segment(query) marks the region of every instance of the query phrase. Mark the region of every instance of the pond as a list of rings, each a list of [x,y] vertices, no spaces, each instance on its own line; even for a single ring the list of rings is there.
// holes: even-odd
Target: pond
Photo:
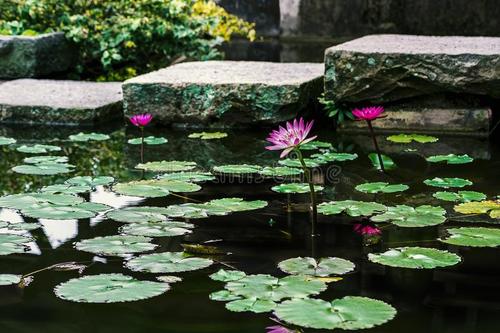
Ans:
[[[200,188],[177,181],[176,188],[160,193],[164,188],[137,188],[123,183],[156,177],[159,173],[134,169],[141,162],[140,145],[127,144],[127,140],[138,136],[137,128],[107,127],[89,129],[0,127],[0,136],[16,139],[15,143],[0,146],[0,181],[2,234],[31,236],[26,253],[18,249],[0,257],[0,274],[30,275],[33,280],[23,279],[25,286],[9,285],[0,286],[0,332],[177,332],[181,333],[264,332],[265,327],[275,325],[271,310],[262,313],[242,312],[228,310],[231,292],[217,294],[226,301],[211,300],[208,296],[225,288],[225,283],[208,277],[222,269],[243,271],[248,275],[266,274],[285,279],[294,268],[279,262],[296,257],[340,258],[350,261],[336,264],[333,274],[327,269],[323,277],[302,278],[306,282],[289,282],[282,298],[277,297],[276,282],[268,283],[270,276],[258,282],[237,283],[242,276],[214,276],[231,284],[235,295],[270,292],[277,303],[295,293],[330,302],[348,296],[363,296],[390,304],[380,312],[373,307],[372,319],[362,304],[348,304],[339,312],[368,326],[380,319],[381,323],[365,332],[498,332],[500,304],[497,296],[500,290],[499,249],[494,247],[473,247],[448,244],[438,240],[449,237],[447,229],[462,227],[493,227],[499,220],[484,214],[462,214],[453,210],[458,203],[432,197],[435,192],[476,191],[493,201],[499,193],[500,150],[494,142],[472,138],[442,137],[436,142],[403,144],[387,141],[385,135],[377,136],[382,150],[398,167],[383,173],[375,169],[367,155],[373,151],[371,138],[363,135],[343,135],[319,128],[314,130],[319,140],[329,143],[313,150],[304,150],[304,155],[348,153],[346,160],[321,163],[313,172],[314,181],[324,188],[318,195],[318,202],[351,200],[373,202],[390,207],[401,205],[416,207],[426,205],[439,206],[446,210],[446,222],[441,213],[417,212],[409,217],[400,211],[380,222],[369,222],[369,216],[384,214],[385,209],[352,218],[357,206],[346,212],[331,206],[319,210],[317,237],[311,237],[311,217],[307,209],[309,194],[274,193],[270,188],[290,179],[223,173],[216,166],[237,164],[276,166],[280,154],[263,149],[269,129],[227,131],[228,136],[209,140],[187,137],[193,132],[179,129],[146,128],[146,136],[166,137],[168,143],[145,146],[144,161],[187,161],[197,163],[193,170],[215,173],[215,177],[203,174],[209,180],[198,182]],[[18,196],[8,202],[6,196],[18,193],[37,192],[45,186],[60,184],[75,176],[111,176],[122,185],[109,185],[109,178],[91,185],[91,193],[76,194],[79,199],[110,206],[87,206],[83,211],[99,211],[81,219],[67,218],[66,211],[55,213],[53,203]],[[178,236],[155,237],[149,241],[127,243],[122,239],[103,244],[83,241],[122,233],[147,234],[153,227],[115,221],[120,220],[143,222],[147,219],[161,223],[169,213],[173,221],[184,222],[162,230]],[[12,171],[13,166],[37,164],[23,159],[48,155],[69,157],[68,173],[52,175],[31,175]],[[433,259],[421,254],[403,253],[409,265],[447,266],[426,269],[392,267],[385,262],[398,255],[393,252],[386,256],[372,256],[397,247],[430,247],[459,255]],[[156,281],[156,286],[138,284],[120,293],[121,284],[109,285],[110,276],[105,276],[104,286],[81,285],[69,286],[63,284],[75,277],[119,273],[144,281]],[[138,253],[179,252],[184,250],[200,260],[184,263],[134,260],[130,256],[103,255],[102,252],[124,252],[124,248]],[[373,182],[408,185],[408,189],[389,193],[365,193],[354,188],[359,185]],[[314,313],[299,303],[279,312],[293,322],[302,310],[311,318],[322,321],[334,311]],[[447,177],[467,179],[473,184],[462,188],[441,188],[424,184],[425,180]],[[104,294],[102,287],[124,299],[139,295],[142,300],[104,304],[81,302]],[[462,164],[426,162],[427,156],[468,154],[474,161]],[[108,134],[109,140],[76,142],[67,138],[82,131]],[[35,154],[25,152],[35,144],[61,147],[60,151]],[[170,208],[132,216],[125,208],[139,206]],[[242,198],[245,202],[224,201],[216,207],[202,204],[221,198]],[[360,227],[379,227],[381,234],[361,235]],[[172,269],[167,273],[138,272],[145,267],[155,272],[166,262]],[[154,198],[121,195],[114,192],[153,194]],[[330,332],[326,330],[289,326],[307,332]],[[14,226],[21,222],[32,223],[27,231]],[[67,162],[43,159],[48,165]],[[191,204],[191,210],[182,210],[180,204]],[[188,169],[195,164],[182,164],[181,168]],[[166,276],[170,284],[156,279]],[[390,305],[398,312],[392,318]],[[174,282],[172,276],[180,277],[182,281]],[[79,178],[84,193],[86,184]],[[66,219],[54,220],[55,215]],[[52,190],[63,191],[64,186]]]

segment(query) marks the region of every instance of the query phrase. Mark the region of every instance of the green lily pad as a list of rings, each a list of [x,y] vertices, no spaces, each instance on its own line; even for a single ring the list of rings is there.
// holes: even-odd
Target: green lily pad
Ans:
[[[210,202],[199,204],[188,203],[187,204],[167,206],[165,214],[170,217],[185,218],[204,218],[210,216],[210,215],[221,216],[227,215],[233,212],[238,212],[254,210],[263,208],[267,206],[267,202],[262,200],[246,201],[240,198],[225,198],[208,201]]]
[[[159,179],[174,181],[193,182],[195,183],[208,181],[212,181],[216,179],[211,173],[207,172],[197,172],[194,171],[190,172],[178,172],[163,174],[159,176]]]
[[[296,194],[305,193],[309,193],[310,191],[309,184],[305,183],[287,183],[285,184],[280,184],[272,187],[271,190],[275,192],[282,193],[292,193]],[[314,189],[317,193],[321,191],[325,188],[323,186],[315,185],[314,184]]]
[[[236,281],[241,279],[246,276],[246,273],[236,270],[228,270],[220,269],[220,270],[215,273],[214,273],[209,276],[212,280],[224,282]]]
[[[149,136],[144,138],[144,143],[148,145],[159,145],[167,143],[168,141],[166,138],[162,137]],[[138,137],[140,138],[135,138],[127,140],[128,144],[136,145],[140,145],[142,142],[142,138]]]
[[[447,155],[441,155],[431,156],[426,158],[427,161],[433,163],[445,162],[448,164],[464,164],[473,162],[473,158],[466,154],[462,155],[449,154]]]
[[[307,150],[326,149],[333,149],[333,145],[330,143],[317,140],[313,140],[313,141],[300,145],[300,149],[303,150]]]
[[[434,197],[441,200],[455,202],[462,202],[481,201],[486,199],[488,197],[484,193],[473,191],[462,191],[454,192],[444,191],[440,191],[433,194],[433,198]]]
[[[373,202],[369,202],[349,200],[339,201],[326,202],[318,205],[318,212],[325,215],[330,215],[339,214],[343,212],[352,217],[365,216],[370,216],[377,213],[382,213],[387,210],[387,206],[377,203]]]
[[[2,136],[0,136],[0,146],[8,145],[13,144],[17,142],[15,139]]]
[[[12,223],[7,226],[9,230],[18,231],[30,231],[35,230],[39,228],[41,228],[42,225],[38,223],[27,223],[22,222],[18,223]]]
[[[67,184],[77,186],[87,186],[93,188],[97,187],[98,186],[105,186],[109,185],[113,183],[115,179],[113,177],[109,176],[101,176],[93,178],[94,177],[86,176],[79,176],[68,179],[64,182]]]
[[[31,242],[32,239],[24,236],[9,234],[0,234],[0,255],[6,255],[18,253],[23,253],[27,251],[28,247],[27,243]]]
[[[110,136],[105,134],[97,133],[94,132],[90,133],[85,133],[81,132],[75,135],[70,135],[69,138],[70,141],[78,142],[99,141],[104,141],[110,139]]]
[[[250,298],[244,298],[242,299],[234,300],[226,304],[226,308],[230,311],[237,312],[246,312],[248,311],[256,313],[263,313],[273,311],[276,307],[277,303],[271,300],[264,299]]]
[[[62,150],[60,147],[51,145],[35,144],[31,145],[23,145],[17,148],[16,150],[20,152],[34,154],[38,154],[52,152],[60,151]]]
[[[462,260],[458,255],[442,250],[432,248],[414,247],[401,247],[399,248],[392,248],[383,253],[377,254],[370,253],[367,258],[373,262],[388,266],[417,269],[431,269],[439,267],[444,267],[456,265]]]
[[[168,273],[192,271],[206,268],[213,264],[212,260],[204,258],[193,257],[189,256],[182,252],[165,252],[161,253],[157,253],[139,256],[132,259],[126,262],[126,267],[134,271],[137,271],[153,273]]]
[[[331,330],[336,329],[354,330],[371,328],[375,326],[380,325],[394,318],[396,311],[392,306],[384,302],[374,299],[364,297],[348,296],[341,299],[337,299],[330,302],[317,299],[294,299],[286,301],[276,307],[275,314],[279,319],[292,324],[305,327],[319,329],[327,329]]]
[[[437,137],[425,135],[413,134],[400,134],[396,135],[392,135],[386,138],[389,142],[390,141],[397,143],[410,143],[413,141],[415,141],[419,143],[431,143],[436,142],[439,140]]]
[[[495,247],[500,246],[500,229],[479,227],[463,227],[459,228],[453,228],[447,229],[448,234],[447,238],[440,238],[439,240],[444,243],[461,246],[480,247]]]
[[[383,182],[373,182],[371,183],[367,183],[361,184],[355,187],[355,189],[361,192],[374,194],[372,193],[392,193],[405,191],[409,189],[409,185],[399,184],[394,184],[390,185],[389,183]]]
[[[195,162],[183,161],[155,161],[153,162],[141,163],[136,166],[137,169],[154,172],[172,172],[187,171],[192,170],[198,166]]]
[[[7,274],[0,274],[0,286],[4,286],[16,284],[20,283],[21,281],[22,276],[21,275]],[[1,140],[1,136],[0,138]]]
[[[294,168],[302,168],[302,166],[301,162],[297,159],[293,159],[287,158],[288,159],[279,160],[278,163],[283,166]],[[309,168],[313,168],[318,167],[322,164],[325,164],[326,162],[322,160],[308,158],[304,158],[305,165]]]
[[[384,165],[384,169],[387,170],[391,170],[396,168],[397,167],[395,163],[389,156],[381,154],[382,161]],[[369,153],[368,157],[372,164],[377,170],[381,170],[381,167],[379,159],[377,154],[375,153]]]
[[[474,184],[470,181],[466,179],[458,178],[442,178],[436,177],[436,178],[424,180],[424,183],[429,186],[447,188],[455,188],[453,187],[460,188]]]
[[[168,283],[148,281],[142,281],[126,275],[118,274],[101,274],[97,275],[91,275],[69,280],[69,281],[59,284],[54,290],[55,294],[60,298],[65,300],[84,303],[106,303],[125,302],[141,300],[157,296],[162,294],[169,290],[170,288]]]
[[[112,235],[114,236],[97,237],[80,241],[75,244],[75,248],[78,250],[101,255],[114,256],[122,256],[130,254],[151,251],[155,249],[157,245],[151,243],[152,238],[142,236],[120,235]]]
[[[343,153],[327,152],[329,153],[319,154],[314,154],[310,156],[316,160],[320,160],[326,162],[338,162],[349,161],[354,160],[358,158],[358,155],[354,153]]]
[[[446,211],[441,207],[437,206],[423,205],[415,208],[404,205],[398,205],[394,207],[388,207],[387,212],[379,215],[372,216],[371,220],[375,222],[389,222],[401,227],[423,227],[432,226],[444,223],[446,219],[445,215]]]
[[[193,133],[189,135],[188,134],[188,138],[197,139],[207,140],[220,139],[227,137],[228,135],[227,133],[219,132],[203,132],[199,133]]]
[[[16,194],[0,197],[0,207],[6,208],[17,209],[23,209],[28,208],[35,205],[48,204],[63,206],[68,206],[77,205],[85,201],[83,198],[77,196],[64,194],[36,193],[19,193],[21,194]]]
[[[63,163],[67,163],[70,159],[66,156],[59,156],[44,155],[40,156],[36,156],[28,157],[23,159],[23,162],[27,164],[46,164]]]
[[[308,257],[298,257],[282,261],[277,265],[281,270],[287,273],[297,275],[304,275],[322,277],[327,277],[331,275],[341,275],[353,271],[355,267],[353,263],[345,259],[333,257],[323,258],[318,260]]]
[[[460,204],[455,206],[454,209],[456,212],[464,214],[488,214],[492,218],[500,218],[500,201],[487,200],[489,201],[473,202],[469,202]]]
[[[30,207],[21,210],[21,214],[33,218],[42,219],[61,220],[80,219],[84,219],[91,218],[96,216],[96,212],[77,206],[60,206],[48,204],[42,204],[40,205],[34,205]]]
[[[35,175],[52,175],[68,173],[74,171],[74,166],[69,164],[61,163],[40,163],[38,164],[31,164],[19,165],[12,168],[12,171],[22,174]]]
[[[129,207],[117,209],[111,211],[106,214],[106,217],[114,220],[119,222],[132,223],[152,223],[165,222],[169,220],[164,214],[166,212],[166,208],[156,207],[150,207],[144,206],[142,207]]]
[[[171,193],[168,189],[162,186],[155,186],[146,184],[142,184],[139,182],[131,182],[127,183],[118,183],[113,186],[113,191],[117,193],[122,195],[142,197],[152,198],[157,197],[162,197],[167,196]]]
[[[89,192],[93,189],[92,188],[88,186],[78,186],[66,184],[55,184],[57,185],[52,185],[46,186],[41,188],[40,192],[47,193],[58,194],[56,193],[72,194],[76,194]]]
[[[243,299],[242,297],[231,293],[230,291],[226,290],[222,290],[211,293],[209,296],[210,300],[219,301],[227,301],[225,302],[236,300]]]
[[[240,165],[227,165],[217,166],[213,167],[213,171],[217,173],[228,174],[255,174],[261,172],[262,168],[261,166],[257,165],[242,164]]]
[[[261,176],[270,177],[280,177],[297,176],[303,174],[303,170],[302,170],[298,168],[282,167],[265,167],[259,172]]]
[[[187,234],[192,232],[190,229],[194,228],[194,225],[182,222],[148,222],[144,223],[131,223],[121,227],[119,232],[130,235],[153,237],[168,237],[179,236]]]

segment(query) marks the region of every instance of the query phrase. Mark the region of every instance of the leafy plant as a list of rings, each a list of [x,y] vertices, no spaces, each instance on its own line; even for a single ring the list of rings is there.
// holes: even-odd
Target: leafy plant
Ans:
[[[323,95],[317,99],[323,106],[326,113],[328,117],[333,118],[337,124],[341,124],[346,120],[354,120],[354,116],[350,110],[344,107],[333,101],[326,98],[325,94],[321,94]]]

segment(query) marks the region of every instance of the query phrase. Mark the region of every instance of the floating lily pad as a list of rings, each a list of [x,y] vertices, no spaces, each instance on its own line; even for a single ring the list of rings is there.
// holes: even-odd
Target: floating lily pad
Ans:
[[[369,202],[349,200],[343,201],[335,201],[323,203],[318,206],[318,212],[325,215],[330,215],[339,214],[344,212],[348,215],[353,217],[364,216],[369,216],[378,213],[382,213],[387,210],[387,206],[377,203],[373,202]]]
[[[326,149],[333,149],[333,145],[330,143],[317,140],[313,140],[313,141],[300,145],[300,149],[303,150],[307,150]]]
[[[224,282],[236,281],[241,279],[246,276],[246,273],[236,270],[228,270],[220,269],[220,270],[215,273],[214,273],[209,276],[212,280]]]
[[[81,132],[75,135],[70,135],[69,138],[70,141],[78,142],[99,141],[104,141],[110,139],[110,136],[105,134],[97,133],[94,132],[90,133],[85,133]]]
[[[267,206],[267,202],[262,200],[246,201],[240,198],[225,198],[208,201],[210,202],[199,204],[188,203],[187,204],[167,206],[165,214],[170,217],[195,218],[203,218],[211,215],[220,216],[226,215],[233,212],[239,212],[259,209]]]
[[[330,303],[319,299],[294,299],[284,302],[276,307],[275,314],[279,319],[295,325],[311,328],[320,329],[337,329],[354,330],[370,328],[384,323],[394,318],[396,311],[392,306],[384,302],[374,299],[364,297],[348,296],[341,299],[334,300]]]
[[[139,182],[131,182],[127,183],[118,183],[113,186],[113,191],[117,193],[122,195],[142,197],[152,198],[157,197],[162,197],[167,196],[171,193],[168,189],[162,186],[155,186],[146,184],[142,184]]]
[[[153,273],[168,273],[194,271],[208,267],[213,264],[212,260],[204,258],[193,257],[189,256],[182,252],[164,252],[162,253],[157,253],[139,256],[127,261],[126,267],[134,271],[148,272]]]
[[[211,173],[207,172],[198,172],[192,171],[194,172],[178,172],[163,174],[159,176],[159,180],[160,179],[175,181],[193,182],[195,183],[208,181],[212,181],[216,179]]]
[[[354,160],[358,158],[358,155],[354,153],[343,153],[327,152],[329,153],[319,154],[315,154],[311,155],[312,158],[326,162],[338,162],[349,161]]]
[[[455,206],[454,209],[456,212],[464,214],[488,214],[492,218],[500,218],[500,201],[488,200],[490,201],[473,202],[469,202],[460,204]]]
[[[473,162],[473,158],[466,154],[462,155],[449,154],[447,155],[441,155],[431,156],[426,158],[427,161],[433,163],[445,162],[448,164],[464,164]]]
[[[198,165],[194,162],[186,161],[153,161],[155,162],[150,162],[139,164],[135,168],[140,169],[147,171],[156,172],[171,172],[188,171],[194,169]]]
[[[394,184],[390,185],[389,183],[383,182],[374,182],[370,183],[367,183],[361,184],[355,187],[355,189],[361,192],[374,194],[372,193],[392,193],[405,191],[410,188],[409,187],[408,185],[400,184]]]
[[[456,245],[460,246],[481,247],[495,247],[500,246],[500,229],[479,227],[462,227],[460,228],[453,228],[447,229],[449,236],[443,239],[438,239],[441,241],[448,244]]]
[[[118,274],[101,274],[97,275],[91,275],[69,280],[69,281],[59,284],[54,290],[55,294],[60,298],[71,301],[85,303],[106,303],[125,302],[141,300],[157,296],[162,294],[169,290],[170,288],[168,283],[148,281],[142,281],[126,275]]]
[[[209,296],[210,299],[216,301],[227,301],[225,302],[236,300],[243,299],[243,297],[236,295],[227,290],[221,290],[211,293]]]
[[[432,248],[414,247],[402,247],[398,248],[393,248],[379,254],[370,253],[368,257],[370,261],[384,265],[393,267],[397,267],[417,269],[431,269],[439,267],[443,267],[452,266],[459,263],[461,259],[458,255],[442,250]]]
[[[39,228],[41,228],[42,225],[38,223],[27,223],[22,222],[18,223],[12,223],[7,226],[9,230],[18,231],[30,231],[35,230]]]
[[[148,222],[144,223],[131,223],[124,226],[120,228],[120,232],[125,234],[132,235],[152,237],[168,237],[179,236],[187,234],[192,232],[191,230],[194,226],[194,225],[182,222]]]
[[[436,142],[439,140],[437,137],[425,135],[415,134],[400,134],[396,135],[392,135],[386,138],[389,142],[390,141],[397,143],[410,143],[413,141],[415,141],[419,143],[431,143]]]
[[[98,186],[104,186],[109,185],[113,183],[115,179],[113,177],[107,176],[101,176],[93,178],[94,177],[86,176],[79,176],[68,179],[64,183],[76,186],[88,186],[92,188],[94,188]]]
[[[163,137],[147,136],[149,137],[144,137],[144,143],[148,145],[159,145],[167,143],[169,141],[165,138]],[[128,144],[136,145],[140,145],[142,142],[142,138],[138,137],[140,138],[135,138],[127,140]]]
[[[387,212],[379,215],[372,216],[371,220],[375,222],[389,222],[401,227],[424,227],[437,225],[445,222],[446,218],[445,216],[446,212],[442,207],[437,206],[423,205],[415,208],[404,205],[399,205],[392,207],[388,207]]]
[[[145,252],[153,250],[158,246],[151,243],[151,238],[142,236],[120,235],[112,235],[114,236],[97,237],[80,241],[75,244],[76,249],[82,251],[103,255],[114,256],[123,256],[129,254]]]
[[[71,194],[76,194],[89,192],[93,189],[92,188],[88,186],[82,186],[66,184],[58,184],[54,185],[51,185],[43,187],[40,191],[44,193],[50,193],[54,194],[58,193]]]
[[[389,156],[381,154],[382,161],[384,165],[384,169],[387,170],[391,170],[396,168],[397,167],[395,163]],[[369,153],[368,157],[372,164],[377,170],[381,170],[381,167],[379,159],[377,154],[375,153]]]
[[[280,167],[264,167],[260,172],[261,176],[272,177],[280,177],[297,176],[303,174],[303,170],[299,169],[300,168]]]
[[[163,214],[167,212],[166,208],[156,207],[150,207],[144,206],[142,207],[129,207],[118,209],[113,210],[107,213],[105,217],[112,219],[116,221],[128,223],[152,223],[165,222],[169,219]]]
[[[74,171],[74,166],[69,164],[61,163],[40,163],[38,164],[33,164],[19,165],[12,168],[13,171],[17,173],[32,175],[52,175],[68,173]]]
[[[21,275],[7,274],[0,274],[0,286],[4,286],[16,284],[20,283],[22,277]],[[0,138],[1,140],[1,136]]]
[[[202,132],[200,133],[193,133],[188,136],[188,138],[197,139],[207,140],[220,139],[227,137],[228,135],[227,133],[219,132]]]
[[[27,164],[44,164],[63,163],[67,163],[70,159],[66,156],[58,156],[45,155],[41,156],[36,156],[28,157],[23,159],[23,162]]]
[[[298,257],[282,261],[277,265],[281,270],[287,273],[297,275],[304,275],[322,277],[326,277],[332,275],[341,275],[354,270],[355,266],[352,262],[341,258],[332,257],[322,258],[318,260],[308,257]]]
[[[473,184],[472,182],[466,179],[458,178],[442,178],[436,177],[436,178],[424,180],[424,183],[429,186],[447,188],[461,188],[467,186],[469,186]]]
[[[175,283],[183,281],[182,280],[182,278],[175,276],[170,276],[166,275],[164,276],[160,276],[156,277],[157,280],[161,282],[171,283]]]
[[[217,166],[213,167],[213,171],[218,173],[229,174],[255,174],[261,172],[262,168],[261,166],[257,165],[242,164],[240,165],[227,165]]]
[[[277,303],[271,300],[266,299],[248,298],[244,298],[242,299],[234,300],[226,304],[226,309],[235,312],[246,312],[248,311],[256,313],[263,313],[273,311],[276,307]]]
[[[290,194],[292,193],[296,194],[305,193],[309,193],[310,191],[309,184],[305,183],[288,183],[286,184],[280,184],[272,187],[271,190],[275,192],[282,193],[286,193]],[[323,186],[315,185],[314,184],[314,189],[317,193],[321,191],[325,188]]]
[[[288,158],[287,159],[279,160],[278,163],[283,166],[295,168],[303,168],[301,163],[298,159],[294,159]],[[308,158],[304,158],[305,165],[309,168],[313,168],[318,167],[322,164],[326,163],[325,161],[321,160]]]
[[[51,145],[35,144],[31,145],[23,145],[17,148],[17,151],[25,153],[36,154],[37,154],[60,151],[62,150],[60,147]]]
[[[0,146],[13,144],[17,142],[15,139],[2,136],[0,136]]]
[[[31,242],[32,239],[24,236],[9,234],[0,234],[0,255],[7,255],[17,253],[25,253],[28,249],[27,243]]]
[[[64,194],[36,193],[19,193],[21,194],[16,194],[0,197],[0,207],[15,209],[24,209],[30,207],[34,205],[39,205],[45,203],[62,206],[69,206],[76,205],[81,203],[85,200],[80,197],[72,195]]]
[[[80,219],[84,219],[91,218],[96,216],[96,212],[77,206],[60,206],[48,204],[44,204],[40,205],[34,205],[30,207],[21,210],[21,214],[28,217],[42,219],[61,220]]]
[[[433,194],[433,198],[434,197],[441,200],[455,202],[463,202],[480,201],[486,199],[486,195],[484,193],[473,191],[463,191],[453,192],[445,191],[441,191]]]

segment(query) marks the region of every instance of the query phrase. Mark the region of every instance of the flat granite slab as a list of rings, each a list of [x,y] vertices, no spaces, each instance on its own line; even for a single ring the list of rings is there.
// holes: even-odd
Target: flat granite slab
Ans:
[[[105,83],[78,81],[21,79],[1,83],[0,88],[0,122],[11,123],[42,124],[83,125],[89,125],[123,116],[121,83],[117,82]]]
[[[205,62],[192,62],[179,64],[128,80],[123,84],[124,104],[125,114],[129,116],[137,113],[148,112],[155,116],[156,121],[165,124],[186,124],[190,126],[205,126],[220,127],[281,122],[293,118],[319,97],[323,87],[323,65],[314,63],[285,63],[230,61],[207,61]]]
[[[366,102],[378,103],[396,101],[410,97],[443,92],[466,93],[500,98],[500,38],[492,37],[466,37],[450,36],[444,37],[401,35],[371,35],[329,48],[325,53],[325,92],[328,98],[340,102],[349,102],[353,103]]]

